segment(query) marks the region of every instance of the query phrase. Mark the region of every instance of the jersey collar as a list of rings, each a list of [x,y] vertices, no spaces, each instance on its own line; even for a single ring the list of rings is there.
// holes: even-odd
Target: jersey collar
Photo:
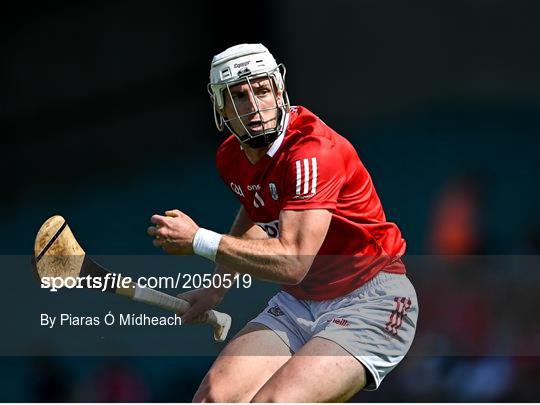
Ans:
[[[274,157],[274,156],[280,147],[283,142],[285,134],[287,130],[289,122],[289,119],[290,113],[287,113],[285,117],[285,121],[281,133],[272,144],[270,148],[268,150],[266,154],[270,157]]]

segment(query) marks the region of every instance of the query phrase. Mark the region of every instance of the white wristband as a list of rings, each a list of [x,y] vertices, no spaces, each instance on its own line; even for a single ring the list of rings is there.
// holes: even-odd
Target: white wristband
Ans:
[[[215,261],[216,256],[221,239],[223,235],[207,229],[199,228],[194,237],[192,246],[195,254],[202,256],[213,261]]]

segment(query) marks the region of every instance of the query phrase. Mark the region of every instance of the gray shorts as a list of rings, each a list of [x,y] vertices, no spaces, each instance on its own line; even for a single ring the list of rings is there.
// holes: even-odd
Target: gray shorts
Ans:
[[[362,363],[371,375],[365,390],[376,390],[387,374],[402,360],[409,349],[414,337],[418,314],[418,303],[414,288],[406,275],[380,272],[377,276],[356,290],[344,296],[335,299],[322,301],[300,300],[287,293],[282,291],[271,298],[266,309],[251,321],[265,325],[272,330],[296,353],[312,337],[321,337],[337,343]]]

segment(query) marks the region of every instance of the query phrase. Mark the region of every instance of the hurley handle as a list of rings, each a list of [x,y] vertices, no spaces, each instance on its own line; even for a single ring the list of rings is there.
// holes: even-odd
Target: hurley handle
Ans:
[[[150,288],[144,288],[139,286],[135,286],[135,290],[132,299],[136,301],[141,302],[161,308],[166,310],[183,314],[190,308],[189,302]],[[213,310],[206,311],[206,318],[205,323],[212,325],[214,330],[214,339],[219,342],[225,341],[232,322],[230,315]]]

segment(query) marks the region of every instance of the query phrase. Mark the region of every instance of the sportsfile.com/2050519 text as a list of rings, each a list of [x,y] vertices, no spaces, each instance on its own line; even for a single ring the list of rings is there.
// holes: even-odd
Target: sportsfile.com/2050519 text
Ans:
[[[239,274],[235,275],[227,274],[202,274],[178,273],[176,277],[170,276],[150,276],[146,277],[142,276],[136,279],[136,283],[139,287],[157,289],[187,289],[210,288],[250,288],[252,284],[252,277],[248,274]],[[41,288],[49,289],[52,293],[61,288],[87,288],[98,289],[104,291],[109,289],[122,288],[127,288],[135,281],[129,276],[124,277],[119,274],[108,273],[105,277],[93,277],[89,275],[85,277],[41,277]]]

